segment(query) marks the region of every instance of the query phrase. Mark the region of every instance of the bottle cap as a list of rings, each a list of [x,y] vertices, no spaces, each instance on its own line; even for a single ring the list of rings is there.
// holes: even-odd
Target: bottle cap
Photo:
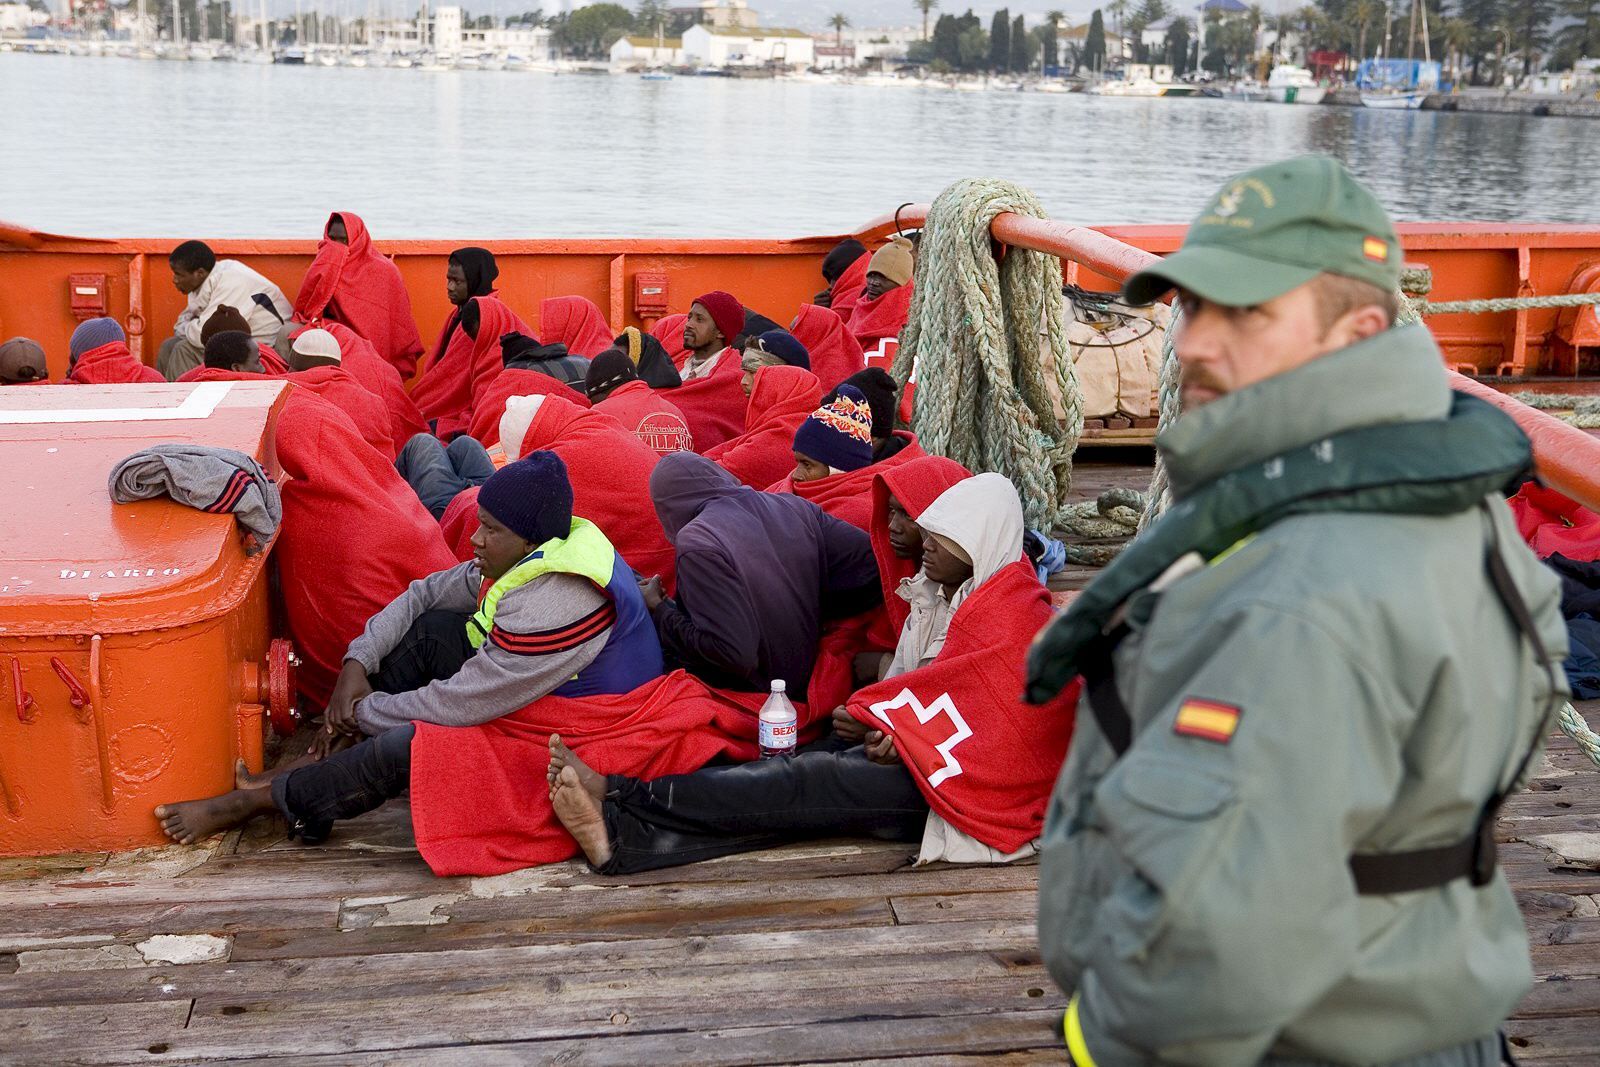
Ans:
[[[786,682],[782,679],[773,679],[771,682],[771,692],[776,693],[786,693]]]

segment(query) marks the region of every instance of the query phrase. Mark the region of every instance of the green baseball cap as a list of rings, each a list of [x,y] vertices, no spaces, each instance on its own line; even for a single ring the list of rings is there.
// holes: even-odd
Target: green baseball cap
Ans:
[[[1276,298],[1325,272],[1366,281],[1390,291],[1398,286],[1403,254],[1391,220],[1376,197],[1336,160],[1328,156],[1308,155],[1250,170],[1228,181],[1191,225],[1180,250],[1129,278],[1123,288],[1124,299],[1133,304],[1149,304],[1176,286],[1214,303],[1236,307],[1252,306]]]

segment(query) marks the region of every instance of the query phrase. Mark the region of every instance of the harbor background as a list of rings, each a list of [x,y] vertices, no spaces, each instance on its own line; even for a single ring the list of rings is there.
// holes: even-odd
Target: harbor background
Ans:
[[[1568,118],[1253,104],[1217,99],[1144,99],[1037,93],[970,93],[782,80],[552,76],[505,71],[419,71],[208,63],[150,63],[127,59],[0,53],[0,138],[8,164],[0,170],[0,218],[45,230],[91,236],[316,237],[330,209],[358,211],[379,238],[562,236],[795,236],[848,230],[905,202],[929,200],[955,178],[987,173],[1032,187],[1054,217],[1085,224],[1187,222],[1202,191],[1254,164],[1300,152],[1325,152],[1345,160],[1403,220],[1600,223],[1600,142],[1593,122]]]

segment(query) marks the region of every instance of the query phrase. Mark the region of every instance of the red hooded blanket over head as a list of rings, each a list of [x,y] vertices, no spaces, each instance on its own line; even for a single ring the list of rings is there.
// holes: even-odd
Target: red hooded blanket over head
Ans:
[[[343,366],[325,366],[281,375],[284,379],[327,400],[349,417],[364,440],[386,459],[393,462],[398,453],[394,446],[388,410],[380,398],[368,391]]]
[[[125,341],[118,340],[108,343],[84,352],[66,378],[64,384],[104,384],[165,383],[166,378],[154,368],[144,365],[134,358]]]
[[[504,369],[500,338],[507,332],[531,333],[530,328],[508,307],[494,296],[472,297],[448,320],[432,359],[413,388],[411,396],[426,419],[436,423],[435,431],[440,438],[447,440],[468,430],[476,398],[485,393],[489,385]],[[478,324],[476,335],[470,335],[461,322],[462,317],[476,315]]]
[[[687,382],[674,389],[666,390],[665,394],[679,409],[687,420],[695,448],[703,453],[739,435],[743,430],[747,401],[743,392],[740,353],[732,348],[723,350],[709,376]]]
[[[350,642],[363,630],[368,619],[401,594],[414,579],[456,565],[432,517],[388,460],[364,445],[347,415],[305,389],[292,389],[277,425],[276,450],[288,479],[282,487],[283,521],[275,552],[290,631],[302,663],[297,675],[300,691],[320,708],[326,703]]]
[[[659,573],[667,589],[673,587],[676,557],[651,504],[649,477],[660,457],[612,417],[571,403],[555,395],[543,395],[521,442],[501,441],[509,459],[538,450],[553,450],[565,462],[573,493],[573,513],[596,524],[628,564],[643,577]],[[457,494],[440,522],[458,555],[477,528],[476,488]],[[471,550],[467,545],[464,558],[470,558]]]
[[[660,342],[674,364],[681,368],[688,351],[684,344],[683,335],[683,328],[687,318],[686,313],[677,313],[660,318],[649,330],[650,334]]]
[[[871,258],[871,254],[862,254],[835,280],[831,290],[830,307],[844,322],[848,323],[855,308],[862,299]]]
[[[424,351],[406,287],[397,266],[375,250],[363,219],[350,212],[337,212],[329,217],[328,226],[341,219],[347,234],[347,243],[340,243],[327,236],[327,227],[293,306],[296,319],[317,326],[324,318],[344,324],[371,342],[378,354],[408,380]]]
[[[612,346],[613,334],[602,312],[591,300],[578,296],[546,298],[541,304],[538,337],[543,344],[561,343],[573,354],[590,358]]]
[[[743,762],[756,758],[757,717],[766,693],[720,693],[680,669],[629,694],[578,698],[547,696],[517,712],[476,727],[452,728],[419,722],[412,745],[411,784],[412,821],[419,851],[436,875],[490,875],[571,858],[579,850],[551,809],[546,781],[549,736],[556,732],[585,762],[606,772],[649,778],[695,771],[717,757]]]
[[[383,402],[388,413],[391,439],[396,455],[413,435],[431,432],[415,403],[407,393],[399,371],[377,354],[370,342],[342,323],[325,320],[321,327],[332,334],[340,346],[342,367],[360,384]]]
[[[771,492],[790,492],[812,501],[835,517],[870,532],[872,509],[872,480],[877,475],[926,455],[912,434],[906,431],[894,431],[895,436],[908,441],[896,455],[855,471],[830,475],[821,479],[797,483],[790,477],[768,488]]]
[[[865,359],[860,345],[837,314],[829,308],[808,304],[802,306],[789,331],[808,349],[811,370],[818,378],[825,390],[831,389],[849,377],[865,368]]]
[[[867,365],[880,367],[886,371],[891,370],[901,333],[907,323],[913,291],[913,283],[906,283],[883,294],[875,300],[863,299],[855,308],[848,322],[848,329],[862,347]]]
[[[505,369],[486,386],[480,396],[475,398],[469,430],[470,435],[487,449],[499,443],[499,422],[504,413],[507,400],[514,396],[548,395],[557,396],[581,407],[591,407],[588,398],[548,374],[527,368],[515,367]]]
[[[704,453],[745,485],[762,491],[794,470],[793,444],[797,428],[817,407],[823,389],[816,375],[809,371],[793,366],[762,367],[756,373],[746,412],[744,433]]]
[[[1556,491],[1528,482],[1508,501],[1521,536],[1541,559],[1557,554],[1578,562],[1592,562],[1600,559],[1600,515]]]
[[[854,688],[854,656],[861,652],[892,652],[909,613],[909,605],[897,594],[901,581],[916,574],[920,562],[897,556],[889,532],[888,500],[892,494],[914,521],[948,488],[972,475],[963,465],[943,457],[926,455],[902,465],[884,465],[874,476],[872,486],[872,513],[869,531],[884,592],[884,604],[862,615],[832,622],[825,627],[808,690],[808,702],[813,706],[832,709],[845,702]]]

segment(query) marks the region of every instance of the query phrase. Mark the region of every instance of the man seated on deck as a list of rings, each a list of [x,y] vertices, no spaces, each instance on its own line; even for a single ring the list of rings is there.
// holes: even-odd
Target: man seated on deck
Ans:
[[[817,481],[836,474],[860,470],[873,462],[871,409],[864,394],[852,385],[841,385],[796,431],[793,449],[795,466],[792,477],[795,482]]]
[[[788,331],[779,329],[765,332],[746,340],[741,361],[742,378],[741,387],[747,397],[751,395],[756,373],[765,366],[792,366],[807,370],[811,369],[809,354],[805,346]]]
[[[498,471],[479,492],[480,528],[473,538],[474,559],[420,580],[370,621],[351,647],[328,706],[323,748],[337,747],[331,739],[371,738],[324,759],[287,768],[268,780],[239,773],[236,790],[218,797],[161,806],[154,811],[167,835],[184,845],[277,807],[288,819],[292,834],[322,837],[331,822],[375,807],[406,789],[413,721],[466,726],[495,720],[548,694],[575,696],[629,692],[662,673],[661,649],[639,593],[637,578],[597,527],[572,515],[572,493],[564,464],[551,452],[536,452]]]
[[[208,369],[236,372],[246,371],[250,363],[257,355],[257,345],[245,332],[228,330],[215,333],[206,342],[204,347],[203,366]]]
[[[812,303],[821,307],[831,307],[834,286],[849,267],[862,257],[867,255],[866,247],[856,238],[846,238],[838,243],[824,258],[820,269],[827,286],[812,298]]]
[[[25,337],[15,337],[0,344],[0,386],[38,384],[48,383],[49,374],[45,352],[37,342]]]
[[[692,303],[684,324],[683,341],[688,353],[687,359],[680,369],[681,380],[685,383],[709,377],[716,368],[723,353],[743,331],[746,311],[736,298],[724,291],[713,291],[699,297]]]
[[[1498,805],[1532,770],[1567,686],[1560,669],[1568,646],[1555,579],[1522,544],[1502,494],[1532,466],[1528,437],[1493,405],[1452,390],[1438,346],[1423,324],[1393,326],[1404,250],[1382,205],[1335,160],[1311,155],[1257,168],[1228,180],[1189,228],[1180,250],[1127,279],[1124,300],[1144,305],[1175,289],[1182,314],[1172,335],[1184,412],[1158,439],[1175,503],[1087,587],[1033,646],[1026,699],[1047,700],[1076,673],[1090,679],[1084,726],[1061,773],[1041,845],[1038,930],[1043,961],[1070,999],[1063,1036],[1075,1064],[1341,1064],[1473,1067],[1511,1062],[1499,1026],[1531,986],[1526,928],[1494,853]]]
[[[987,474],[958,481],[922,513],[923,558],[912,601],[918,608],[903,627],[886,681],[852,698],[849,715],[869,724],[863,743],[842,749],[823,741],[793,756],[643,781],[590,768],[556,736],[551,736],[549,778],[553,809],[599,873],[624,874],[693,862],[811,837],[852,834],[923,843],[920,859],[1001,863],[1033,853],[1054,772],[1066,749],[1073,718],[1071,701],[1021,714],[1014,686],[1031,635],[1049,616],[1048,596],[1022,558],[1023,513],[1016,491],[1002,475]]]
[[[204,362],[203,325],[224,304],[235,309],[247,320],[252,339],[270,345],[278,329],[291,315],[291,306],[274,283],[237,260],[218,260],[212,250],[203,242],[192,240],[178,245],[168,257],[175,287],[186,296],[187,306],[174,323],[174,335],[161,344],[155,366],[169,382]]]
[[[784,679],[791,692],[805,693],[815,659],[824,617],[856,615],[882,600],[870,541],[865,533],[833,518],[816,506],[792,496],[763,493],[742,485],[712,460],[682,451],[661,458],[650,477],[651,495],[663,528],[676,550],[676,599],[665,598],[658,577],[642,583],[643,593],[668,658],[715,687],[748,691],[766,691],[774,679]]]

